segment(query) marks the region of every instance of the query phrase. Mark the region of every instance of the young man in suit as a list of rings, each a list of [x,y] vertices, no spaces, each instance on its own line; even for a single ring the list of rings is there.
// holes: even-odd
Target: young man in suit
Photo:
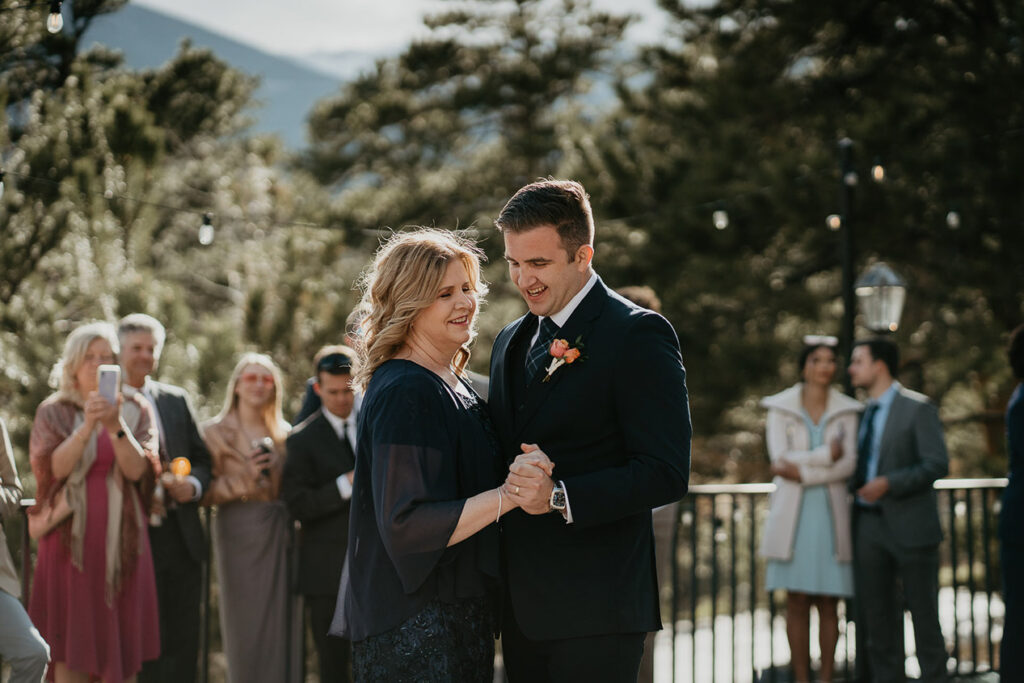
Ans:
[[[140,683],[189,682],[196,679],[199,644],[200,610],[203,564],[207,559],[207,546],[199,514],[198,502],[210,482],[211,460],[202,438],[187,394],[179,387],[154,381],[151,376],[159,360],[165,340],[165,330],[160,322],[146,314],[132,314],[121,320],[117,329],[122,352],[120,358],[126,390],[138,391],[152,406],[159,434],[160,458],[166,472],[171,461],[182,456],[190,461],[191,471],[187,477],[161,476],[162,507],[151,516],[149,531],[156,579],[160,624],[161,656],[156,660],[145,662],[139,676]]]
[[[502,628],[504,664],[511,683],[577,680],[617,682],[636,681],[645,633],[661,629],[651,509],[681,499],[688,487],[691,431],[684,368],[675,331],[662,316],[634,305],[607,288],[592,268],[594,226],[588,196],[577,182],[547,180],[525,186],[509,200],[495,223],[502,234],[511,278],[530,310],[499,333],[492,350],[489,404],[500,443],[511,470],[503,491],[522,507],[502,519],[507,592]]]
[[[875,682],[905,681],[902,601],[898,589],[899,583],[911,613],[922,681],[947,681],[947,653],[938,617],[938,548],[942,535],[933,483],[948,473],[948,456],[936,407],[924,396],[906,389],[895,380],[899,362],[898,347],[888,339],[859,340],[853,348],[849,370],[853,386],[865,389],[869,397],[858,435],[858,462],[850,487],[855,496],[853,518],[855,590],[867,637],[869,662]]]
[[[351,680],[350,665],[350,642],[328,634],[336,603],[347,546],[349,513],[355,462],[354,458],[356,430],[355,397],[351,384],[354,354],[348,347],[336,345],[319,350],[317,356],[314,390],[321,400],[321,407],[291,431],[286,442],[288,456],[283,471],[281,495],[293,517],[301,522],[302,527],[297,585],[309,605],[310,621],[320,665],[320,681],[333,683]]]

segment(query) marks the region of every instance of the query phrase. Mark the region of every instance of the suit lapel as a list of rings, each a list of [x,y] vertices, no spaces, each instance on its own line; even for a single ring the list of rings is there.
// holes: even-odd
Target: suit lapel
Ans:
[[[878,473],[885,471],[882,467],[883,462],[887,462],[894,446],[893,442],[900,425],[905,421],[906,399],[901,393],[897,392],[891,405],[879,445],[879,454]]]
[[[527,313],[517,322],[514,330],[509,336],[507,344],[500,350],[500,363],[496,368],[500,377],[499,398],[501,402],[499,411],[500,419],[506,423],[509,432],[514,426],[515,403],[512,392],[515,380],[514,374],[517,369],[516,365],[520,360],[514,357],[513,350],[518,346],[525,336],[536,329],[537,316]]]
[[[555,337],[567,340],[572,348],[579,343],[586,346],[588,336],[593,327],[595,321],[603,310],[609,294],[599,278],[594,286]],[[514,436],[517,443],[522,432],[529,424],[545,401],[564,376],[571,372],[569,365],[562,365],[553,373],[547,381],[543,381],[549,361],[547,361],[537,377],[527,386],[522,417],[515,423]]]

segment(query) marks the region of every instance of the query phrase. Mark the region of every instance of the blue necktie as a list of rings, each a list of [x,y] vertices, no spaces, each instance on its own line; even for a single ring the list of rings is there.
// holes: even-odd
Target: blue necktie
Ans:
[[[880,404],[874,403],[868,406],[864,414],[863,419],[866,424],[862,439],[858,442],[858,456],[855,477],[855,489],[858,489],[867,483],[868,464],[871,456],[871,451],[874,438],[874,418]]]
[[[545,317],[540,326],[539,334],[536,341],[529,351],[526,358],[526,378],[528,383],[533,379],[549,357],[549,348],[560,328],[550,317]]]

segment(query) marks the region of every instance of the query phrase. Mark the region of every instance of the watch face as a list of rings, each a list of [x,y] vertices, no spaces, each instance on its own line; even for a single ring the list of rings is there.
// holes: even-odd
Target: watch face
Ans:
[[[556,510],[564,510],[566,505],[564,489],[560,488],[553,489],[550,501],[550,506]]]

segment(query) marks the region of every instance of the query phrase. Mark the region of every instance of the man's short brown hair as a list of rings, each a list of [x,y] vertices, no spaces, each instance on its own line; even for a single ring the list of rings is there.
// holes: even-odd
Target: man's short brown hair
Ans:
[[[495,223],[500,232],[520,233],[544,226],[554,226],[571,262],[580,246],[594,244],[594,222],[588,195],[581,184],[575,181],[547,179],[532,183],[518,190],[503,208]]]

